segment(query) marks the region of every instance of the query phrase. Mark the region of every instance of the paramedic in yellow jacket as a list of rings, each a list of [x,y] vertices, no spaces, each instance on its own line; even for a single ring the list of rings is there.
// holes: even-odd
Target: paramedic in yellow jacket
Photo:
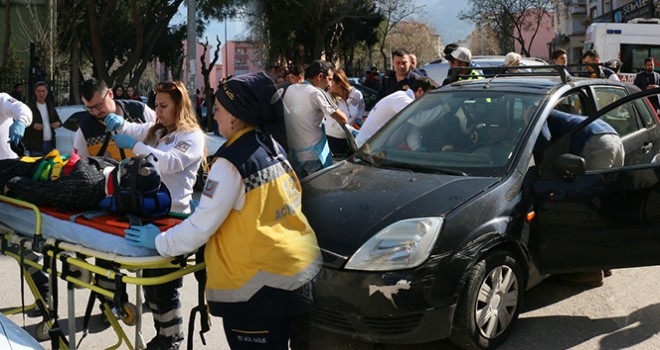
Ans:
[[[82,102],[88,114],[79,120],[79,128],[75,134],[73,146],[74,152],[82,156],[98,156],[109,157],[119,160],[134,156],[130,151],[120,151],[112,139],[112,135],[106,128],[104,120],[109,114],[115,114],[126,120],[136,123],[155,122],[156,118],[154,111],[143,103],[131,100],[115,100],[112,91],[104,81],[93,78],[85,81],[81,87]]]
[[[308,302],[309,284],[320,268],[320,254],[315,235],[301,209],[301,191],[300,184],[286,157],[284,150],[270,135],[282,121],[282,105],[273,82],[264,72],[237,76],[220,84],[216,94],[216,110],[214,118],[218,123],[220,132],[228,140],[217,152],[198,207],[184,222],[162,233],[154,226],[136,227],[126,230],[126,238],[136,245],[157,249],[162,256],[174,256],[195,251],[204,244],[208,276],[206,290],[211,314],[222,317],[227,340],[232,348],[288,349],[288,341],[294,314],[301,312]]]

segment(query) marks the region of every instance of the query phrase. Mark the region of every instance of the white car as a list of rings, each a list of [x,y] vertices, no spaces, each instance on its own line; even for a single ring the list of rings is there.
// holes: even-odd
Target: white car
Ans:
[[[79,120],[88,114],[83,105],[73,105],[71,106],[64,106],[56,107],[56,110],[62,122],[62,127],[57,129],[56,130],[56,142],[57,148],[61,154],[71,153],[73,150],[73,143],[76,130],[77,132]],[[207,151],[208,155],[213,155],[217,150],[226,140],[225,138],[209,132],[207,134]]]
[[[423,67],[426,71],[429,77],[440,84],[447,78],[447,74],[449,70],[449,63],[446,59],[442,58],[424,65]],[[472,56],[472,62],[479,67],[474,67],[478,69],[480,67],[492,67],[503,66],[505,56]],[[523,57],[521,64],[523,66],[532,66],[547,65],[547,62],[539,58],[527,57]]]
[[[43,347],[26,331],[11,321],[0,312],[0,349],[23,350],[35,350],[39,349],[43,350]]]

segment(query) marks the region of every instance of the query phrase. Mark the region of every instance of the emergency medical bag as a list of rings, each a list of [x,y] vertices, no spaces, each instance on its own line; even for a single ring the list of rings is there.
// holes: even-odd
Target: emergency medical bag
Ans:
[[[139,155],[122,160],[112,172],[112,194],[103,199],[100,204],[101,208],[124,214],[142,217],[155,217],[167,215],[171,208],[171,196],[169,191],[161,181],[161,177],[157,158],[152,154],[147,155]]]

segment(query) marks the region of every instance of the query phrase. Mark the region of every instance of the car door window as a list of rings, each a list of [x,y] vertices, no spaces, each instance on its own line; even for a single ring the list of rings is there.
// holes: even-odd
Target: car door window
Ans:
[[[643,99],[640,99],[633,101],[639,112],[641,119],[646,127],[650,127],[655,125],[655,115],[652,110],[652,107],[648,101]]]
[[[639,127],[636,116],[635,109],[632,103],[627,103],[609,112],[602,117],[602,120],[611,125],[619,134],[619,136],[623,137],[638,130]],[[597,111],[616,101],[628,95],[623,88],[613,87],[595,87],[594,90],[595,99]]]
[[[572,114],[581,115],[586,115],[585,105],[583,102],[582,94],[578,92],[573,92],[568,95],[562,97],[557,104],[555,108],[563,112]]]

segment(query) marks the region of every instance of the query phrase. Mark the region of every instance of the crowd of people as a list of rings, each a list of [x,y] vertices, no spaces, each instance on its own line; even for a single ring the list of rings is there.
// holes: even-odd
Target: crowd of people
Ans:
[[[127,243],[152,249],[167,257],[195,252],[206,244],[204,255],[209,275],[206,288],[211,314],[222,317],[227,338],[232,348],[253,347],[287,349],[297,315],[308,311],[310,283],[320,268],[320,254],[313,231],[301,210],[300,179],[333,165],[333,157],[350,155],[352,137],[361,146],[403,108],[439,85],[417,66],[417,56],[403,49],[392,51],[392,71],[381,76],[376,66],[366,71],[363,84],[377,91],[379,101],[366,117],[364,96],[351,83],[343,69],[323,60],[316,60],[304,66],[293,65],[286,71],[274,68],[264,72],[246,74],[221,81],[214,94],[215,120],[226,143],[216,152],[199,202],[193,201],[193,186],[199,169],[207,160],[205,136],[199,123],[200,91],[194,99],[180,81],[161,82],[155,89],[151,106],[143,103],[135,87],[109,86],[103,80],[89,79],[82,84],[81,97],[88,115],[80,120],[74,143],[74,152],[85,159],[112,159],[108,162],[79,162],[79,167],[91,167],[96,176],[90,190],[98,199],[108,194],[105,185],[119,161],[139,155],[154,155],[172,201],[171,211],[187,217],[182,223],[163,232],[154,226],[133,226],[126,231]],[[21,167],[19,146],[24,142],[31,156],[45,155],[56,148],[55,133],[62,123],[53,105],[45,100],[49,87],[44,81],[33,86],[36,101],[28,106],[21,102],[23,85],[17,85],[12,95],[0,93],[0,161],[3,166],[0,181],[4,193],[22,197],[21,191],[28,191],[24,177],[32,168]],[[183,282],[179,279],[161,286],[144,287],[147,302],[154,316],[155,337],[147,345],[147,349],[178,349],[183,339],[181,306],[178,290]],[[456,45],[448,45],[443,53],[452,68],[442,85],[465,79],[482,79],[480,68],[474,64],[470,49]],[[588,75],[617,79],[613,70],[602,66],[597,52],[591,49],[581,60],[589,66]],[[654,71],[653,60],[649,58],[634,83],[642,89],[658,88],[660,75]],[[520,70],[522,56],[510,52],[503,61],[514,72]],[[552,53],[553,64],[567,65],[566,51],[558,50]],[[143,275],[155,277],[169,271],[147,269]],[[112,283],[99,276],[96,283],[103,287],[112,288]],[[557,113],[557,120],[575,120],[571,116]],[[298,335],[293,341],[304,342],[304,335]],[[111,263],[99,261],[99,265],[113,267]]]

